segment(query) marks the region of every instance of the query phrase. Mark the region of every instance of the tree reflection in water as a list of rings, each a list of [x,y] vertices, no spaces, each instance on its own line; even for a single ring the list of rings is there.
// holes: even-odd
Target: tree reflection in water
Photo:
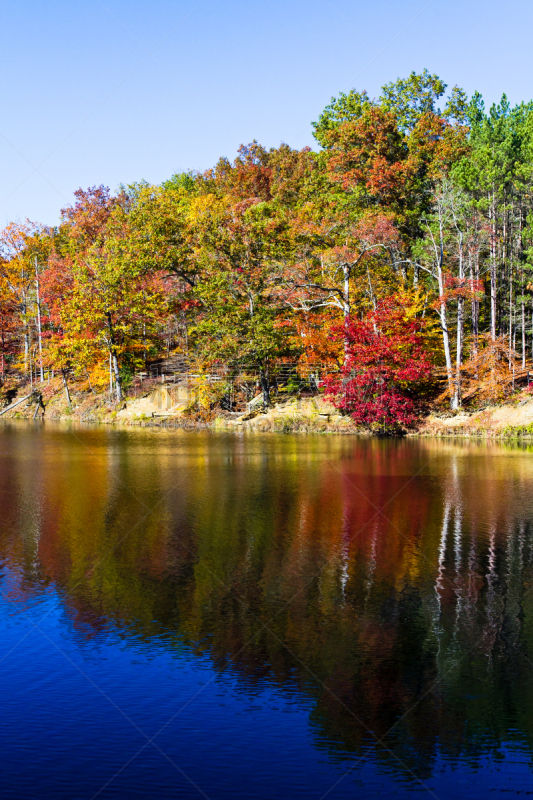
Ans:
[[[439,758],[464,759],[474,766],[485,756],[498,757],[501,746],[516,741],[533,747],[533,585],[532,510],[533,460],[527,450],[487,444],[272,436],[239,437],[142,431],[30,429],[7,424],[2,430],[3,456],[0,462],[2,509],[0,548],[7,575],[3,588],[12,601],[52,588],[59,594],[78,639],[89,644],[111,630],[148,646],[154,637],[168,649],[185,646],[238,675],[245,693],[263,678],[313,697],[312,721],[318,747],[325,747],[333,758],[367,754],[376,736],[375,758],[401,773],[407,767],[423,779],[431,775]]]

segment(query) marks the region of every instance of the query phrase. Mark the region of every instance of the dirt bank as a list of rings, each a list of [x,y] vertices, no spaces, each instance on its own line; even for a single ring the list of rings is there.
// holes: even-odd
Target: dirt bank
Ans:
[[[111,401],[109,395],[77,390],[74,383],[70,388],[70,404],[61,381],[56,379],[50,383],[19,387],[17,394],[10,399],[12,404],[34,391],[42,394],[45,410],[37,409],[37,418],[95,423],[151,426],[156,425],[191,428],[211,428],[215,430],[240,431],[246,430],[287,432],[292,431],[355,433],[356,429],[350,418],[341,416],[333,406],[320,397],[283,397],[273,398],[273,407],[266,413],[261,413],[263,399],[259,396],[252,401],[247,412],[243,414],[233,414],[226,412],[212,413],[205,419],[189,412],[190,398],[180,386],[162,384],[139,396],[128,398],[118,404]],[[36,393],[6,413],[0,419],[17,418],[33,419],[37,408]]]
[[[90,423],[197,428],[231,431],[314,432],[352,434],[361,433],[350,418],[342,415],[321,397],[274,397],[272,408],[263,414],[261,397],[254,398],[245,414],[214,413],[203,419],[189,413],[190,399],[180,386],[162,384],[136,397],[127,398],[118,404],[111,401],[109,395],[77,390],[75,383],[70,388],[70,404],[60,379],[48,383],[19,387],[17,394],[10,399],[12,403],[30,393],[32,389],[42,394],[45,410],[37,410],[37,418],[56,420],[73,420]],[[448,436],[498,438],[533,437],[533,397],[526,389],[506,403],[478,410],[453,413],[430,413],[410,435],[443,437]],[[37,408],[36,395],[35,393],[0,418],[33,418]]]
[[[495,406],[489,406],[480,410],[441,414],[431,413],[421,424],[416,434],[424,436],[459,436],[493,438],[506,438],[533,437],[533,397],[525,389],[509,401]]]

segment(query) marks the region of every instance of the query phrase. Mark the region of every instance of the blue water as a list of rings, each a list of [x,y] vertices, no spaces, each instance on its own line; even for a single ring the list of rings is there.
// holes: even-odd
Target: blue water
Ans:
[[[532,794],[533,668],[533,561],[532,520],[533,454],[521,449],[417,442],[368,442],[346,438],[251,436],[246,438],[146,431],[108,431],[10,423],[0,429],[1,686],[1,797],[12,798],[350,798],[431,796],[476,798]]]

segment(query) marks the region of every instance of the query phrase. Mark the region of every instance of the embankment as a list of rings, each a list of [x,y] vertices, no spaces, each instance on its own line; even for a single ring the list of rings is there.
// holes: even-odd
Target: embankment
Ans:
[[[37,418],[92,423],[193,428],[208,428],[221,431],[325,432],[355,433],[356,429],[351,419],[342,415],[321,397],[273,397],[273,405],[266,414],[261,412],[261,397],[256,397],[247,413],[236,414],[220,411],[204,414],[190,413],[190,396],[180,385],[162,384],[136,397],[128,397],[118,404],[111,401],[108,393],[97,393],[86,391],[77,391],[74,383],[70,388],[70,403],[61,383],[57,379],[49,384],[36,385],[35,391],[42,394],[45,408],[37,410]],[[35,394],[4,414],[0,419],[32,419],[36,412],[37,404]],[[11,399],[12,403],[30,393],[29,387],[23,385]]]
[[[19,404],[0,418],[32,418],[93,423],[211,429],[220,431],[295,432],[313,432],[351,434],[361,433],[350,418],[341,414],[321,397],[277,397],[268,411],[263,414],[260,396],[255,398],[250,409],[244,415],[219,411],[204,415],[191,413],[189,396],[179,386],[162,384],[137,397],[127,398],[118,404],[111,401],[108,394],[77,390],[74,383],[70,389],[70,404],[60,380],[52,382],[34,387],[42,396],[45,408],[38,408],[35,394]],[[454,413],[430,413],[410,435],[440,437],[509,438],[533,438],[533,396],[525,390],[505,403],[476,410]],[[21,386],[11,399],[12,403],[29,394],[29,386]]]

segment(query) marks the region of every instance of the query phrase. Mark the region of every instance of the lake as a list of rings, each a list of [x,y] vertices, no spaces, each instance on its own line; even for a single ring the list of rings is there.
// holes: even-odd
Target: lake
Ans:
[[[533,452],[524,447],[481,442],[282,435],[242,435],[58,425],[11,421],[0,425],[1,692],[1,798],[183,798],[283,800],[391,797],[478,798],[533,794]]]

